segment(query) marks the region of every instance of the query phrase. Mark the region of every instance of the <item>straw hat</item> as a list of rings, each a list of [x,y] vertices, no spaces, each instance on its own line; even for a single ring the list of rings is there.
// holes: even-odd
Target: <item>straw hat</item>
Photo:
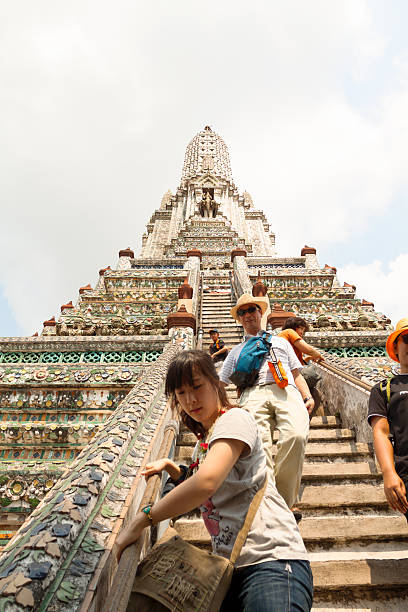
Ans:
[[[400,362],[395,352],[394,347],[394,343],[397,339],[400,334],[404,332],[408,332],[408,316],[398,321],[396,325],[396,329],[388,337],[386,343],[386,350],[390,358],[395,361]]]
[[[237,312],[242,306],[249,305],[253,304],[259,306],[261,309],[262,315],[267,311],[267,305],[265,299],[255,297],[250,294],[246,293],[241,295],[236,304],[236,306],[231,309],[230,313],[233,318],[238,321],[238,317]]]

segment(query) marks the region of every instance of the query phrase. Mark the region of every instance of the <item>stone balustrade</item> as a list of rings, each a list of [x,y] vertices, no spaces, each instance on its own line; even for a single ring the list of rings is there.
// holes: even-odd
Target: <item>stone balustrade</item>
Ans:
[[[191,344],[190,332],[178,329],[173,332],[173,343],[168,345],[151,370],[143,376],[107,421],[104,428],[68,467],[55,485],[6,547],[0,558],[0,610],[21,611],[29,609],[67,611],[97,609],[108,590],[115,563],[112,552],[115,539],[124,522],[130,520],[136,512],[145,488],[144,480],[140,475],[142,465],[156,457],[165,426],[171,418],[163,393],[164,377],[169,364],[180,350]]]

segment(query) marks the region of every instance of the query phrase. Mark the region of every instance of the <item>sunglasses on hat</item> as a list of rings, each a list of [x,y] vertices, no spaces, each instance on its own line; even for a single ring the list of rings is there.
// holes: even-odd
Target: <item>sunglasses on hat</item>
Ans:
[[[257,310],[262,310],[257,306],[249,306],[249,307],[245,309],[241,309],[237,310],[237,315],[241,317],[248,313],[252,314],[253,313]]]

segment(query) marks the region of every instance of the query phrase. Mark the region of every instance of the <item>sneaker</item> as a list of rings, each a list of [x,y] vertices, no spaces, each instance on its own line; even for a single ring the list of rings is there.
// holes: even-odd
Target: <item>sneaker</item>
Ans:
[[[301,521],[302,517],[302,513],[299,508],[295,507],[294,506],[291,510],[296,521],[298,523]]]

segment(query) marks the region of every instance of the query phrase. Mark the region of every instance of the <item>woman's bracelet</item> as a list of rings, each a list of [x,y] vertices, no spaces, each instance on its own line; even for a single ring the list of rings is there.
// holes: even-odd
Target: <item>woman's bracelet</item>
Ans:
[[[152,506],[150,505],[144,506],[141,510],[147,517],[149,520],[151,525],[153,525]]]

